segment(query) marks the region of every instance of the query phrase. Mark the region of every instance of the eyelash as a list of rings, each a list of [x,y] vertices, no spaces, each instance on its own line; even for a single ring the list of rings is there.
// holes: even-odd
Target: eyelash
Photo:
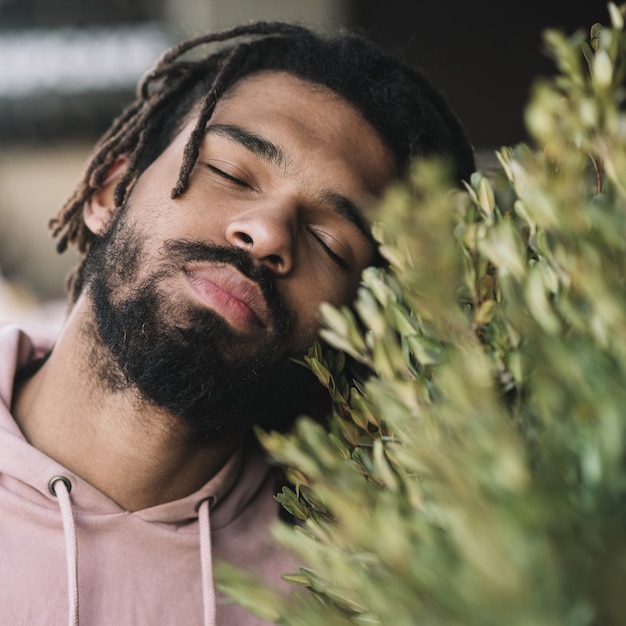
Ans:
[[[349,268],[348,263],[340,256],[320,237],[317,234],[314,230],[310,229],[310,232],[316,242],[332,260],[344,270],[348,270]]]
[[[250,188],[249,184],[237,178],[210,164],[206,164],[208,168],[219,176],[232,183],[239,187],[246,188]]]

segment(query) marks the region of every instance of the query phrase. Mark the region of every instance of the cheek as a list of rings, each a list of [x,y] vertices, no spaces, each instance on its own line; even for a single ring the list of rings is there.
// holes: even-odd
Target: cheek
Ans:
[[[319,308],[322,303],[326,302],[336,307],[353,303],[359,283],[359,278],[352,279],[344,278],[338,281],[336,276],[331,276],[319,274],[308,281],[303,278],[299,281],[296,275],[291,289],[286,288],[282,295],[283,301],[291,315],[293,323],[292,340],[298,345],[306,349],[318,335],[319,327]]]

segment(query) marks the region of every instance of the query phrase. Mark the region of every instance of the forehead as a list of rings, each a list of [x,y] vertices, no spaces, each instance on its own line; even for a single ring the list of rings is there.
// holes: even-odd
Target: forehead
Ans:
[[[324,154],[336,159],[336,164],[343,163],[361,174],[369,192],[378,195],[395,173],[396,166],[392,151],[378,133],[355,107],[338,94],[325,86],[295,76],[283,71],[264,70],[241,79],[226,92],[217,103],[209,125],[218,124],[239,124],[292,148],[289,156],[293,159],[299,155]]]

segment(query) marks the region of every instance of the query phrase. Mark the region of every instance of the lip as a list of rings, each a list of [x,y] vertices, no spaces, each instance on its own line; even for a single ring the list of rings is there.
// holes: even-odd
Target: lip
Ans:
[[[254,283],[242,275],[239,271],[229,264],[209,263],[193,263],[184,268],[185,273],[192,290],[203,305],[217,313],[236,329],[244,331],[256,328],[268,328],[270,324],[270,317],[265,299],[259,287]]]

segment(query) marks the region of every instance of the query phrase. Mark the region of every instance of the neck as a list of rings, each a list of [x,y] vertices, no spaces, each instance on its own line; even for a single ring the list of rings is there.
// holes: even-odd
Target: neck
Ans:
[[[237,446],[238,440],[225,441],[217,445],[197,441],[190,428],[170,414],[140,399],[132,390],[112,391],[102,385],[94,384],[98,374],[94,370],[89,335],[81,329],[79,322],[86,313],[78,302],[50,357],[37,373],[16,389],[12,410],[16,421],[31,444],[91,484],[128,511],[135,511],[185,497],[200,488],[219,470]]]

